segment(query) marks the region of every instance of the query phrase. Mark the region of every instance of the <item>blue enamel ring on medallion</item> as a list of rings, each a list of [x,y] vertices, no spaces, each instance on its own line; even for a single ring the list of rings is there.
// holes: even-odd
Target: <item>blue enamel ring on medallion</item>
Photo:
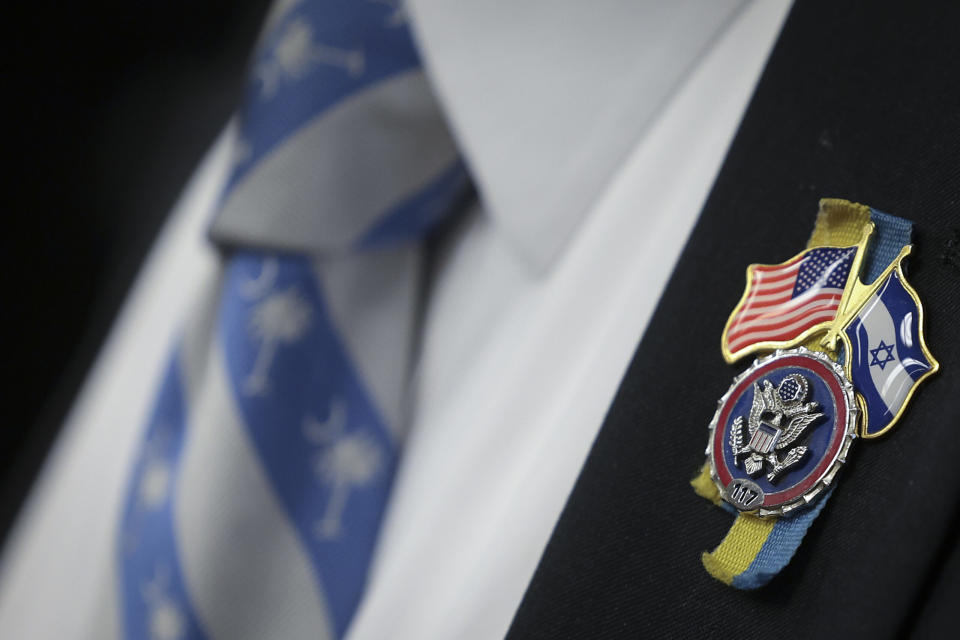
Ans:
[[[721,400],[710,424],[710,438],[706,451],[710,464],[711,476],[724,500],[739,510],[760,516],[783,515],[814,502],[833,481],[856,436],[858,410],[852,386],[844,374],[843,368],[823,354],[800,347],[776,352],[757,360],[737,378]]]

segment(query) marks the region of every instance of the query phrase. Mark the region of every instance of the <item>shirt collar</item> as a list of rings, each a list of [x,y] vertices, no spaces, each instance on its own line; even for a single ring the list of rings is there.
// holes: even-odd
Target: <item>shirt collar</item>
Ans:
[[[624,3],[611,0],[592,2],[541,0],[513,3],[472,0],[409,0],[406,11],[414,29],[429,76],[490,215],[512,245],[536,271],[544,271],[559,256],[620,165],[712,43],[746,3],[742,0],[662,2],[651,0]]]

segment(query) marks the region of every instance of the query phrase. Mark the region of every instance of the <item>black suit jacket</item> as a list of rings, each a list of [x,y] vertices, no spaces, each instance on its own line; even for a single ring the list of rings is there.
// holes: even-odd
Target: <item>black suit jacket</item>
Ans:
[[[960,511],[960,66],[960,6],[956,4],[801,2],[792,10],[704,210],[632,362],[515,619],[511,638],[693,637],[698,638],[815,638],[958,634],[955,607],[960,605],[960,549],[956,538]],[[834,494],[786,570],[756,593],[737,591],[712,579],[701,566],[700,554],[721,542],[733,517],[693,494],[688,482],[702,463],[708,424],[716,402],[745,363],[726,366],[718,348],[724,321],[741,294],[748,262],[778,263],[800,251],[810,235],[819,197],[844,197],[915,221],[915,252],[908,260],[908,277],[919,293],[927,311],[926,341],[943,369],[921,387],[897,428],[881,441],[857,441]]]

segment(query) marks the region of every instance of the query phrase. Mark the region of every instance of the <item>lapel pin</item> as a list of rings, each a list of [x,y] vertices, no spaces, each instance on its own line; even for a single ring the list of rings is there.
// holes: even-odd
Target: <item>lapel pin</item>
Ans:
[[[904,262],[911,251],[911,222],[863,206],[838,199],[823,199],[811,239],[805,250],[781,264],[748,266],[746,289],[728,319],[721,338],[721,351],[728,364],[752,355],[756,358],[721,397],[710,424],[705,465],[693,483],[696,491],[739,516],[727,537],[715,551],[703,555],[703,563],[713,576],[733,586],[747,589],[762,586],[788,562],[806,530],[828,498],[855,439],[873,439],[890,431],[898,423],[919,384],[939,368],[926,346],[923,333],[924,317],[920,298],[905,278]]]

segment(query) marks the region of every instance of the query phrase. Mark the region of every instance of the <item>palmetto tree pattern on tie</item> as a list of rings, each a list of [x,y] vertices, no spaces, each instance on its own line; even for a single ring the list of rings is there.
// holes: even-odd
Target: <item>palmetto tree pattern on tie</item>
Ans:
[[[171,572],[169,566],[159,563],[151,580],[142,585],[142,596],[149,610],[149,637],[153,640],[179,640],[185,637],[187,630],[187,621],[179,606],[169,594]]]
[[[294,345],[303,337],[309,326],[311,315],[311,309],[294,286],[283,291],[272,292],[254,308],[250,322],[250,331],[260,344],[254,367],[244,382],[244,392],[251,396],[268,392],[268,373],[279,346],[284,344]]]
[[[171,488],[172,472],[168,461],[160,457],[152,459],[148,458],[148,462],[139,486],[138,496],[142,508],[152,510],[158,508],[166,502]]]
[[[310,416],[304,419],[303,432],[307,442],[318,447],[314,460],[314,471],[319,481],[331,488],[326,508],[321,519],[315,524],[315,535],[322,540],[334,540],[343,533],[342,517],[351,489],[365,487],[383,471],[384,454],[376,440],[363,428],[346,433],[346,404],[336,397],[331,403],[330,415],[324,422]]]
[[[124,636],[130,638],[150,638],[154,640],[173,640],[204,637],[199,620],[191,607],[184,578],[177,560],[177,543],[174,530],[173,513],[176,499],[175,478],[186,425],[185,397],[179,359],[175,356],[168,366],[150,423],[147,427],[142,457],[134,467],[127,496],[122,528],[119,534],[119,552]]]
[[[306,20],[298,18],[285,25],[275,48],[259,62],[255,70],[255,74],[260,83],[261,94],[264,99],[274,98],[281,82],[296,82],[303,78],[317,65],[325,65],[337,68],[354,77],[364,73],[364,55],[361,49],[345,49],[320,44],[315,40],[313,27]]]
[[[248,252],[236,252],[228,266],[218,325],[228,376],[243,425],[271,483],[314,566],[316,578],[323,593],[327,594],[335,628],[343,629],[358,600],[365,575],[356,569],[368,563],[397,461],[397,445],[353,365],[332,321],[311,259],[297,256],[265,256]]]

